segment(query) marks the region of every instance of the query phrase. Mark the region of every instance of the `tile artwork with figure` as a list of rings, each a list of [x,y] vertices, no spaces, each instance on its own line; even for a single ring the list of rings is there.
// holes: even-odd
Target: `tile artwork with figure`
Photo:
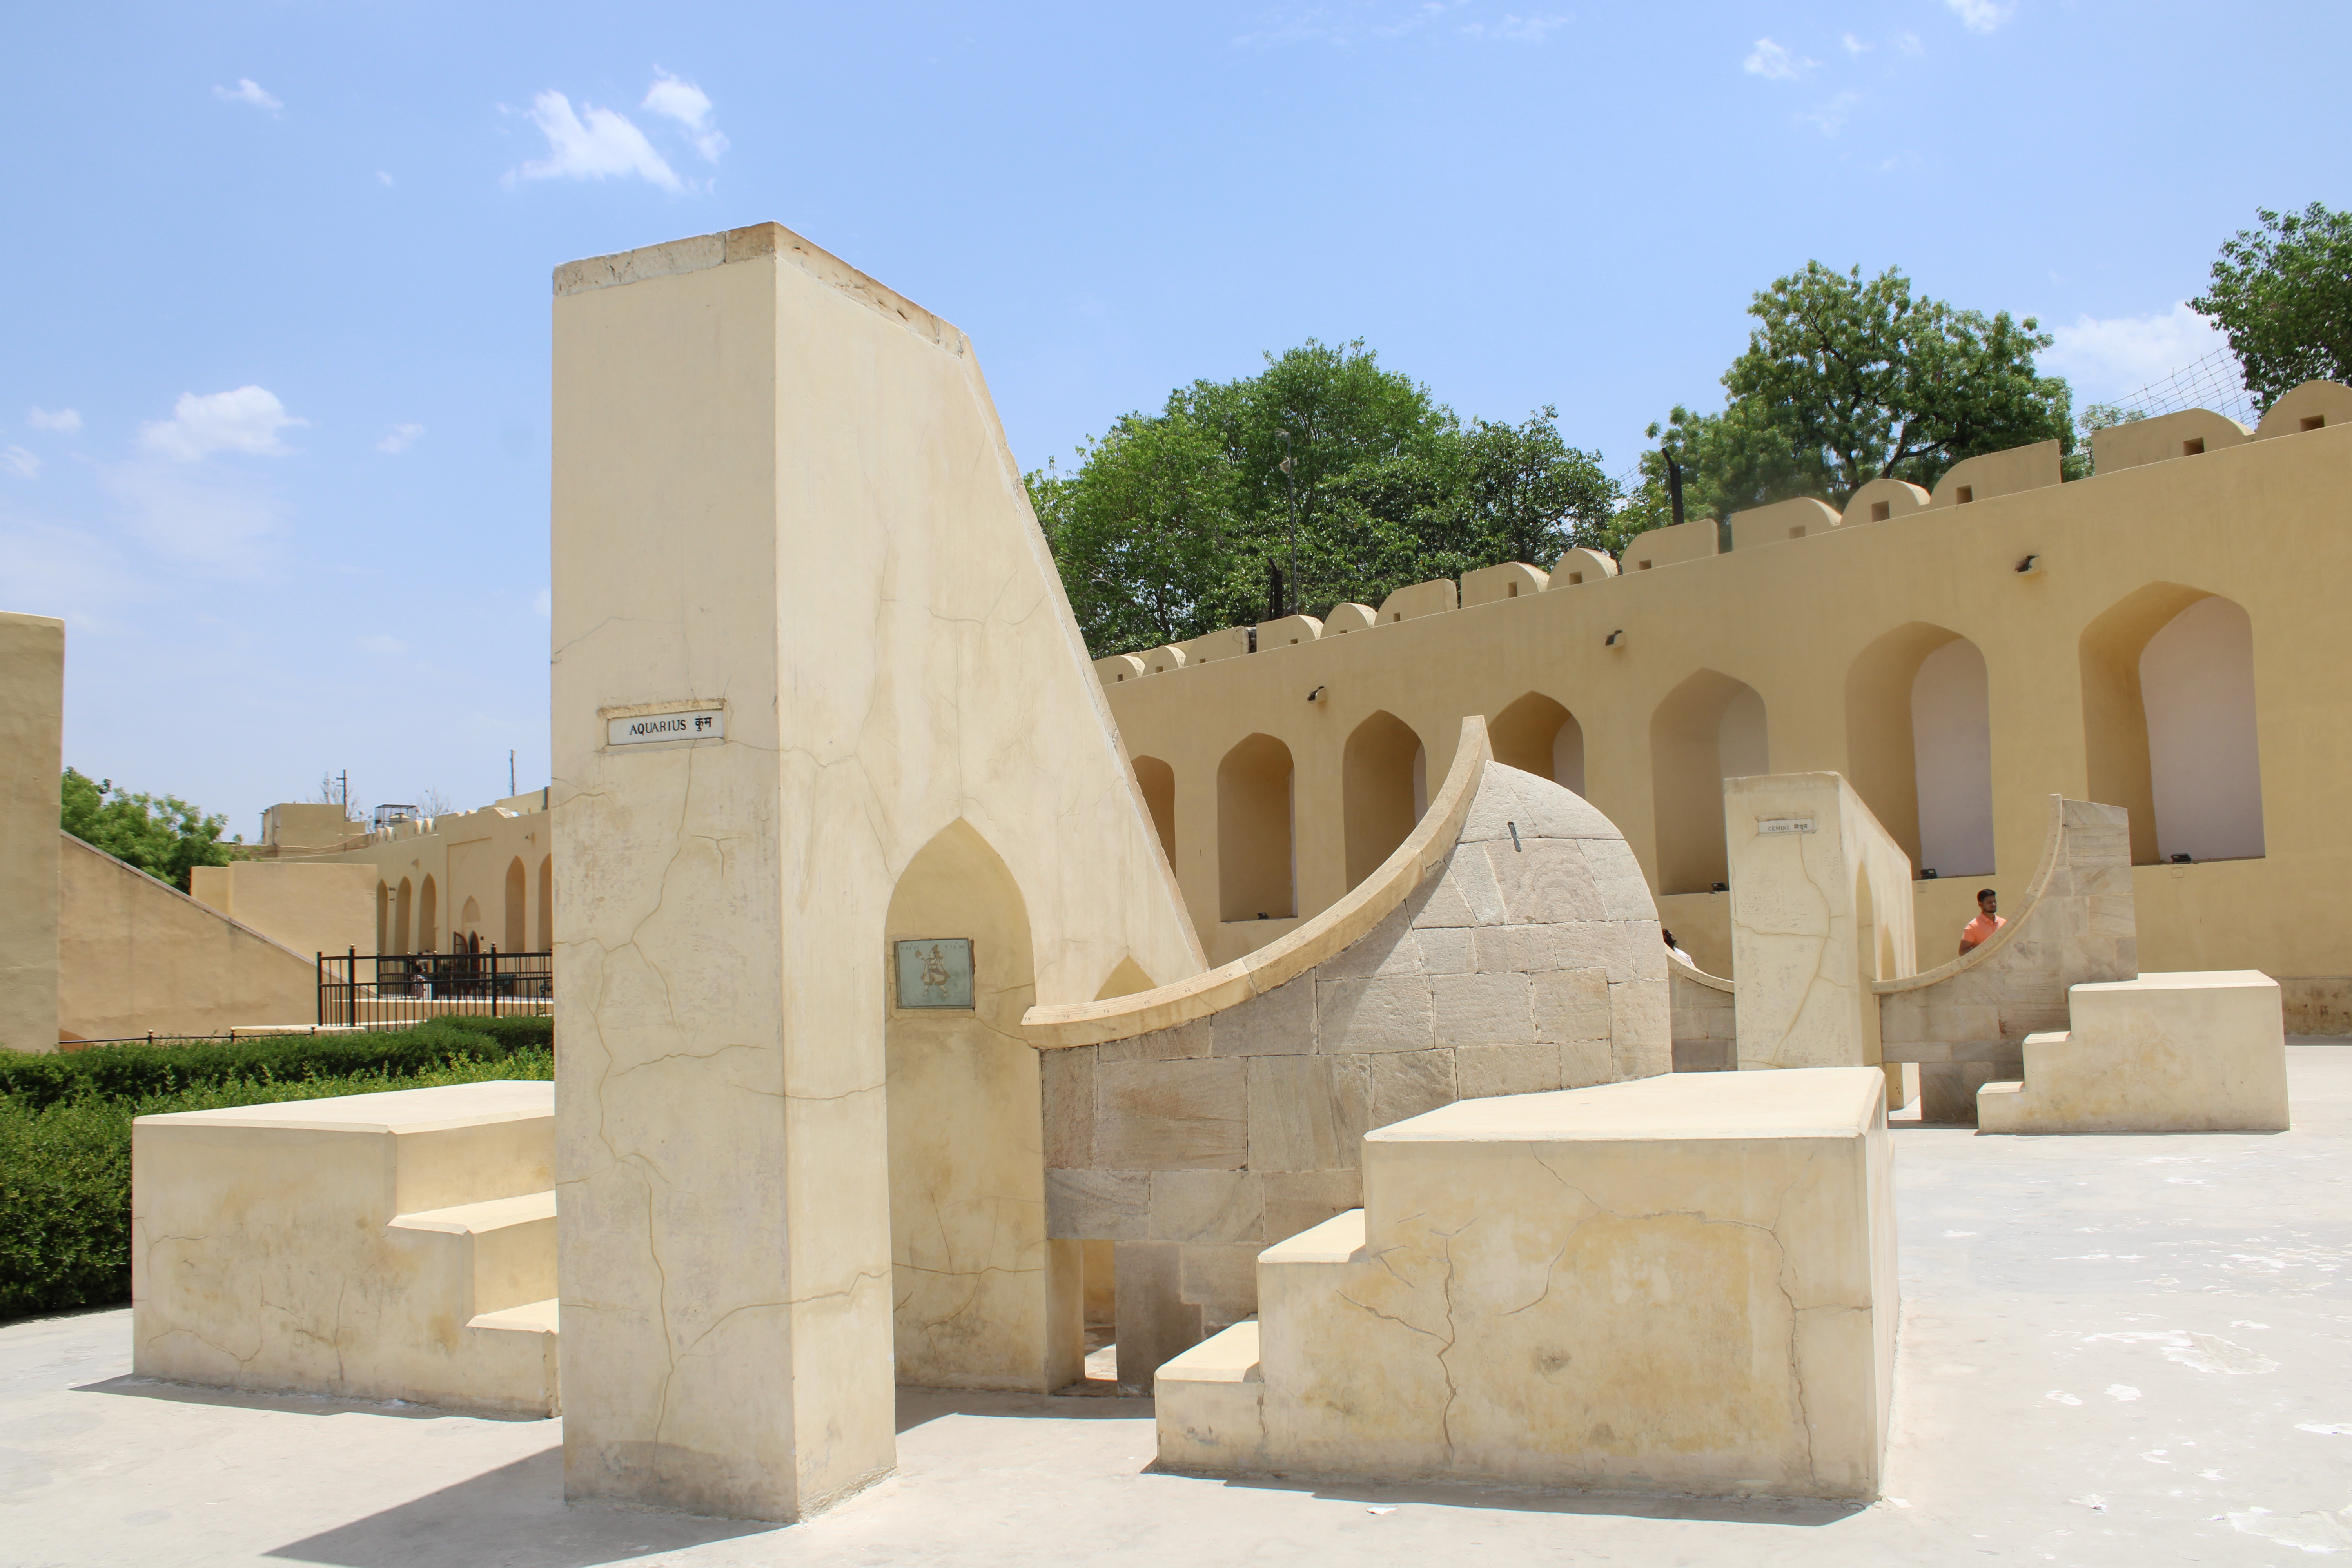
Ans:
[[[903,1009],[970,1009],[974,1005],[971,940],[964,939],[910,939],[895,943],[898,1005]]]

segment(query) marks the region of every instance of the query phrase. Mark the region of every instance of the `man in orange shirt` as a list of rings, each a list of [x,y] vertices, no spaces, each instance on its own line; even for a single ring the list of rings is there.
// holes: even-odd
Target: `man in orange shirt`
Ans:
[[[1958,955],[1964,957],[2007,923],[1997,912],[1997,894],[1992,888],[1979,889],[1977,899],[1979,913],[1964,927],[1958,944]]]

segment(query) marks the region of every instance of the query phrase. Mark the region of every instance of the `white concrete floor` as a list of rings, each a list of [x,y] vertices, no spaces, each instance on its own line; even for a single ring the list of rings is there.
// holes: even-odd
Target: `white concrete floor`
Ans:
[[[2352,1045],[2291,1048],[2296,1129],[2286,1135],[2003,1139],[1938,1128],[1897,1133],[1905,1305],[1888,1498],[1867,1509],[1665,1500],[1434,1488],[1240,1484],[1156,1474],[1148,1403],[1126,1399],[905,1394],[898,1476],[813,1523],[781,1529],[561,1502],[559,1427],[308,1399],[245,1397],[131,1379],[127,1310],[24,1321],[0,1330],[0,1564],[294,1563],[370,1568],[579,1568],[622,1562],[682,1564],[1441,1563],[1491,1558],[1652,1564],[1952,1564],[1982,1557],[2060,1564],[2288,1563],[2352,1548]]]

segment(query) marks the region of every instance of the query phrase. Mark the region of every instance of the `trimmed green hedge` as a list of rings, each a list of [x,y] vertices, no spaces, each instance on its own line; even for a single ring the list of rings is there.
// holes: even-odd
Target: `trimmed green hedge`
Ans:
[[[253,1080],[288,1081],[370,1074],[403,1077],[439,1067],[451,1058],[491,1062],[525,1047],[551,1048],[552,1019],[545,1016],[442,1018],[408,1030],[328,1035],[265,1036],[241,1041],[95,1047],[80,1052],[35,1056],[0,1051],[0,1093],[37,1109],[88,1095],[111,1101],[137,1100],[203,1085]]]
[[[122,1300],[129,1296],[131,1122],[142,1115],[498,1079],[551,1079],[554,1068],[550,1019],[444,1020],[394,1035],[282,1037],[228,1045],[110,1047],[52,1058],[0,1058],[0,1319]],[[54,1063],[66,1072],[37,1070]]]

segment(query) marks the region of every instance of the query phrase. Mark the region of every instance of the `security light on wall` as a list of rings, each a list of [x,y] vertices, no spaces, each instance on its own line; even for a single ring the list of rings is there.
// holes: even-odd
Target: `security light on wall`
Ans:
[[[2042,572],[2042,558],[2039,554],[2029,554],[2016,563],[2014,570],[2017,574],[2027,576],[2040,575]]]
[[[1627,632],[1622,628],[1611,632],[1604,639],[1604,647],[1612,648],[1621,648],[1626,645]]]

